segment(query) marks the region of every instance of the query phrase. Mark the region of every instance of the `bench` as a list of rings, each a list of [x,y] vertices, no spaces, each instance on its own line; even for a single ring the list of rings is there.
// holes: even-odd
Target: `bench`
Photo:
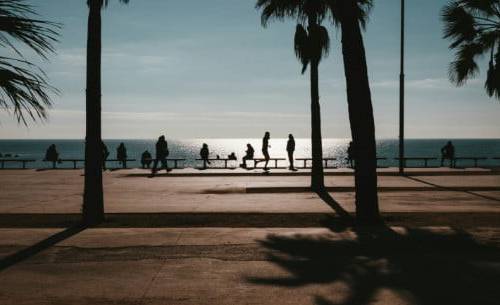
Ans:
[[[73,169],[77,169],[77,162],[83,162],[86,160],[82,159],[61,159],[58,161],[65,162],[73,162]]]
[[[266,161],[264,158],[255,158],[251,160],[254,161],[254,168],[257,168],[257,164]],[[284,158],[271,158],[268,160],[276,162],[274,168],[278,169],[278,161],[282,161],[287,160]],[[251,161],[249,160],[247,160],[247,161]]]
[[[231,161],[238,161],[237,159],[219,158],[208,158],[210,159],[206,159],[211,162],[214,161],[224,161],[224,169],[227,169],[228,167],[228,162]],[[203,169],[204,168],[206,168],[206,165],[204,159],[196,159],[196,161],[204,161]]]
[[[384,161],[388,159],[385,157],[376,157],[377,167],[382,167],[378,165],[378,161],[383,160],[384,160]],[[347,157],[346,160],[349,160]]]
[[[21,162],[22,164],[22,168],[25,169],[26,169],[26,163],[32,162],[36,162],[36,160],[30,159],[0,159],[1,167],[3,170],[5,167],[5,163],[8,162],[16,163],[17,162]]]
[[[178,164],[179,162],[183,162],[187,159],[181,158],[167,158],[166,160],[168,164],[169,160],[170,162],[174,162],[174,169],[179,169]],[[157,159],[145,159],[145,161],[149,161],[153,162]],[[142,164],[142,159],[141,162]]]
[[[427,168],[428,166],[428,161],[431,160],[437,160],[437,158],[435,157],[404,157],[403,160],[403,166],[406,167],[407,160],[408,161],[413,161],[411,160],[418,161],[424,161],[424,167]],[[399,156],[398,158],[394,158],[394,159],[399,161],[400,160]]]
[[[328,162],[331,161],[335,161],[338,159],[336,158],[324,158],[322,159],[324,163],[324,168],[336,168],[335,166],[331,167],[328,166]],[[307,161],[312,161],[312,158],[296,158],[295,160],[299,161],[303,161],[303,167],[300,168],[307,168]]]
[[[474,162],[474,167],[478,167],[478,161],[481,160],[486,160],[489,158],[485,157],[455,157],[453,160],[453,167],[456,167],[456,161],[459,160],[473,160]]]

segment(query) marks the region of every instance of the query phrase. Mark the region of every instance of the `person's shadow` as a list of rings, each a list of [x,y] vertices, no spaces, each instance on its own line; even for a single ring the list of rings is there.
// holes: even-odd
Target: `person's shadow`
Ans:
[[[271,235],[260,242],[267,252],[268,260],[289,272],[289,276],[270,277],[265,275],[254,277],[247,277],[248,281],[255,284],[296,288],[314,284],[342,283],[348,287],[346,295],[315,295],[314,302],[318,305],[362,305],[371,303],[381,289],[390,289],[404,299],[411,295],[410,303],[426,305],[445,304],[461,305],[480,304],[498,304],[500,297],[500,271],[498,267],[500,260],[499,247],[480,244],[468,233],[455,229],[442,234],[424,229],[401,228],[396,231],[386,226],[382,225],[378,227],[362,228],[351,227],[345,231],[352,231],[354,238],[334,239],[330,235],[310,236],[299,235],[291,237]],[[339,232],[339,226],[335,224],[332,231]],[[340,298],[340,302],[331,301]]]

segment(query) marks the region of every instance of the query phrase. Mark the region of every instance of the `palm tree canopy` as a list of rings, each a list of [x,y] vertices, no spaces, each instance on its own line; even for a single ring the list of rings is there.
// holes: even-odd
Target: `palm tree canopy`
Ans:
[[[49,92],[58,93],[57,89],[48,84],[44,72],[30,62],[24,59],[23,55],[18,48],[14,45],[14,41],[20,41],[45,59],[47,54],[55,51],[53,43],[57,42],[59,24],[47,21],[39,20],[37,15],[33,8],[22,0],[0,0],[0,47],[8,48],[19,55],[21,59],[0,56],[0,108],[12,113],[18,121],[27,124],[26,116],[34,120],[46,118],[46,110],[51,104]]]
[[[451,2],[442,9],[442,19],[444,23],[444,38],[451,40],[450,49],[455,49],[455,58],[450,65],[449,72],[450,80],[458,86],[464,85],[467,80],[476,76],[479,71],[477,60],[486,54],[489,58],[489,62],[486,81],[485,88],[489,96],[494,96],[500,100],[500,0],[459,0]]]
[[[297,23],[294,41],[294,46],[295,54],[301,62],[303,66],[302,73],[306,71],[308,64],[312,62],[319,63],[323,57],[327,56],[330,48],[330,41],[327,29],[320,24],[328,14],[328,8],[329,0],[258,0],[255,7],[262,10],[261,15],[261,23],[265,28],[271,20],[283,21],[287,18],[295,19]]]

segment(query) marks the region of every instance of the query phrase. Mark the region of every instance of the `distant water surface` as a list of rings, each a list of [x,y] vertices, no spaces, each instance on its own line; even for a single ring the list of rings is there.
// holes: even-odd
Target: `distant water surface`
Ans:
[[[261,139],[196,139],[178,140],[168,139],[170,157],[187,159],[186,166],[196,166],[194,159],[199,158],[199,153],[202,143],[208,143],[211,157],[218,155],[223,158],[234,151],[239,159],[244,155],[247,143],[251,143],[255,149],[257,157],[261,157]],[[0,154],[8,154],[17,155],[21,158],[26,158],[40,160],[29,167],[47,167],[47,163],[39,161],[44,158],[45,151],[50,144],[55,143],[62,159],[83,158],[84,154],[84,140],[0,140]],[[471,156],[492,157],[500,157],[500,139],[457,139],[453,140],[456,149],[456,155],[467,157]],[[446,143],[447,139],[410,139],[405,141],[406,157],[440,156],[440,148]],[[156,140],[124,140],[114,139],[104,141],[111,153],[110,158],[116,158],[116,149],[121,142],[125,143],[129,158],[139,159],[143,151],[147,149],[154,155],[154,148]],[[323,139],[324,157],[338,158],[336,166],[345,166],[346,152],[349,140],[345,139]],[[380,164],[386,166],[397,166],[397,161],[393,159],[398,153],[398,141],[394,139],[377,140],[377,154],[381,157],[387,157],[388,161],[381,161]],[[287,139],[277,138],[270,138],[270,157],[286,157],[285,147]],[[310,139],[296,139],[295,158],[310,157]],[[486,165],[498,165],[500,160],[490,160],[480,163]],[[140,165],[138,161],[129,165],[136,167]],[[60,167],[72,167],[69,162]],[[461,165],[471,165],[471,163],[463,161]],[[429,165],[439,165],[436,161]]]

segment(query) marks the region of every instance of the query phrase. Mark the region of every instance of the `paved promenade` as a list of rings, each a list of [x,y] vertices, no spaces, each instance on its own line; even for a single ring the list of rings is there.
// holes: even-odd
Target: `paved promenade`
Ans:
[[[353,213],[354,209],[353,177],[345,173],[326,176],[330,198],[304,191],[309,181],[307,176],[266,175],[237,171],[230,176],[220,176],[221,170],[200,172],[192,170],[173,175],[162,174],[151,179],[144,170],[106,171],[104,178],[108,222],[97,228],[70,227],[78,220],[81,207],[83,178],[81,170],[0,170],[0,305],[67,304],[281,304],[498,304],[499,294],[497,284],[500,280],[500,176],[481,170],[469,170],[459,175],[454,171],[440,170],[403,177],[382,174],[379,178],[381,211],[390,227],[361,230],[343,226],[339,212]]]

